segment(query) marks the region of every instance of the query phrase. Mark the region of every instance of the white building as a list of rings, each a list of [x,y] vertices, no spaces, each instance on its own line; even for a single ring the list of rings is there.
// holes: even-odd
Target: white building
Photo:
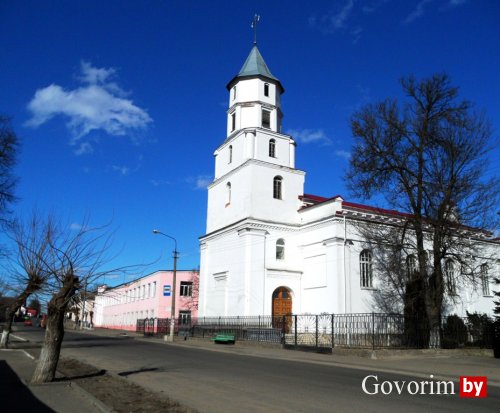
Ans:
[[[374,311],[373,293],[377,286],[376,273],[372,278],[370,253],[354,229],[353,223],[374,218],[390,223],[401,219],[404,215],[345,201],[341,196],[326,198],[304,194],[305,172],[295,168],[295,141],[291,136],[281,133],[282,114],[279,96],[285,91],[279,80],[271,74],[258,49],[255,45],[239,73],[226,85],[229,92],[229,108],[227,112],[227,137],[215,151],[215,178],[208,188],[207,234],[201,237],[200,297],[199,316],[216,316],[279,315],[289,313],[357,313]],[[492,293],[494,272],[498,272],[498,260],[488,260],[488,273],[484,275],[482,288],[470,288],[459,294],[460,299],[453,311],[458,314],[474,311],[492,313],[493,304]],[[484,239],[484,244],[495,248],[498,258],[498,244]]]

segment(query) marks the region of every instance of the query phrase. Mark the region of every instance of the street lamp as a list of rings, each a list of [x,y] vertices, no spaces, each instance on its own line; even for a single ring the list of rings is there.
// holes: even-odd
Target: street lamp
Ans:
[[[173,282],[172,291],[171,310],[171,314],[170,333],[167,340],[167,336],[164,338],[168,341],[173,341],[174,337],[175,321],[175,311],[176,289],[176,272],[178,255],[177,246],[177,240],[173,237],[166,234],[154,228],[153,234],[157,234],[162,235],[173,240],[175,244],[173,255],[174,264],[173,265]]]

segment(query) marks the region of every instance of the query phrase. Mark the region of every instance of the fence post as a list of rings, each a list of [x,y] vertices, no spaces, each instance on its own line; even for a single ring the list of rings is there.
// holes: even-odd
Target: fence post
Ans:
[[[372,349],[375,350],[375,314],[376,313],[372,312]]]
[[[261,323],[260,314],[258,317],[258,340],[260,343],[261,339]]]
[[[334,342],[334,314],[331,314],[331,340],[332,350],[335,347]]]
[[[284,314],[282,317],[282,344],[285,345],[286,343],[286,317]]]
[[[298,340],[297,323],[297,316],[295,313],[294,318],[294,329],[295,335],[294,333],[295,347],[296,347],[298,343],[297,344]]]
[[[315,345],[317,350],[319,346],[318,340],[319,338],[319,333],[318,328],[319,330],[318,323],[318,315],[316,315],[315,318]]]

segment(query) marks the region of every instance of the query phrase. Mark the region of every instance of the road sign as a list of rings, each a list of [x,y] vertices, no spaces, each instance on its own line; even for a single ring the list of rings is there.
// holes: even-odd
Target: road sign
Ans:
[[[163,290],[163,296],[171,296],[171,285],[164,285]]]

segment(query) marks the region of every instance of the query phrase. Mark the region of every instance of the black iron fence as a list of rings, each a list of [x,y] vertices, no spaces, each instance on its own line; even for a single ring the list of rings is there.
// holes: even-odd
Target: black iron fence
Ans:
[[[365,313],[367,314],[337,314],[270,316],[236,317],[205,317],[176,320],[174,334],[189,337],[212,337],[219,333],[230,333],[235,335],[236,340],[277,343],[287,348],[312,349],[316,351],[330,351],[335,347],[383,349],[381,348],[441,348],[482,347],[491,348],[493,343],[493,320],[483,315],[472,314],[464,318],[453,315],[445,317],[438,326],[431,330],[427,323],[420,322],[418,318],[395,314]],[[147,336],[162,336],[170,334],[170,319],[149,318],[137,320],[136,331]]]

